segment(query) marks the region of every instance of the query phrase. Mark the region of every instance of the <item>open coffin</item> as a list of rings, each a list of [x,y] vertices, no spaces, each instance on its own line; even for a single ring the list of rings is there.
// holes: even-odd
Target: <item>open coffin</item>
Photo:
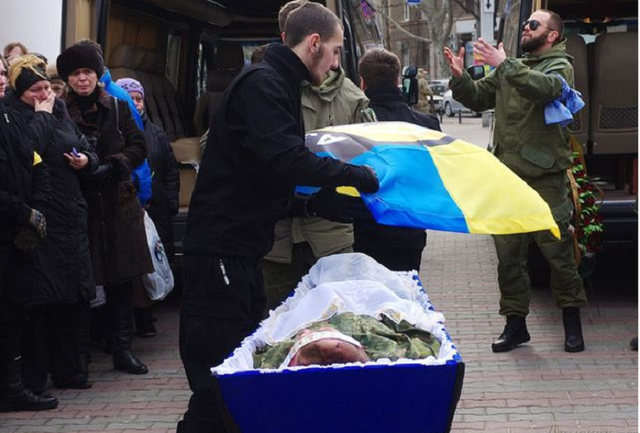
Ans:
[[[415,272],[391,272],[364,254],[343,254],[320,259],[287,300],[264,320],[256,332],[244,340],[241,346],[221,365],[212,369],[217,388],[221,392],[231,429],[246,433],[449,433],[453,416],[461,391],[465,367],[443,325],[444,316],[433,308]],[[396,321],[405,320],[418,328],[431,332],[441,343],[437,359],[432,356],[417,360],[401,359],[394,361],[383,359],[368,362],[323,366],[289,367],[274,369],[253,369],[253,355],[256,350],[289,338],[310,324],[344,312],[368,315],[379,318],[382,313]]]

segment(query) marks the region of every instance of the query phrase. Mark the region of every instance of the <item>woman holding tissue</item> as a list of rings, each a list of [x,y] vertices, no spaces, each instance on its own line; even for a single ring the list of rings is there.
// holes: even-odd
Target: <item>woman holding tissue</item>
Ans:
[[[53,112],[55,127],[46,142],[37,142],[36,150],[48,167],[51,186],[51,203],[46,211],[47,235],[36,248],[34,257],[36,270],[33,292],[33,304],[25,329],[22,370],[25,386],[38,395],[43,394],[49,371],[55,387],[82,389],[90,387],[87,374],[80,365],[78,332],[81,308],[88,308],[88,301],[95,295],[87,230],[87,205],[81,191],[80,183],[93,172],[98,164],[98,157],[83,135],[71,120],[62,101],[55,101]],[[5,98],[6,103],[18,113],[28,125],[27,135],[37,135],[33,121],[35,114],[34,106],[50,97],[52,91],[44,60],[28,53],[17,60],[10,70],[9,79],[13,91]]]

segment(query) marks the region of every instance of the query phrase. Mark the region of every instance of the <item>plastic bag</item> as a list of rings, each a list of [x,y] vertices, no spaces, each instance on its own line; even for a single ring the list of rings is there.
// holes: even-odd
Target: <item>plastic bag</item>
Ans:
[[[143,284],[148,295],[151,300],[155,301],[164,299],[173,289],[174,285],[174,279],[170,265],[163,245],[158,234],[154,224],[146,211],[144,217],[144,221],[147,241],[155,271],[142,277]]]

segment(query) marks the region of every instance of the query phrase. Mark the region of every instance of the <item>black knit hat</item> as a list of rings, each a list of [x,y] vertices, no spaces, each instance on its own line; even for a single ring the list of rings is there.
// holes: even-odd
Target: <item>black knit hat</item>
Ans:
[[[59,75],[66,82],[68,82],[68,76],[76,70],[82,68],[87,68],[95,71],[99,79],[103,75],[104,69],[104,63],[101,51],[98,44],[87,41],[83,41],[75,44],[68,48],[59,55],[56,62]]]
[[[15,93],[19,97],[28,89],[36,83],[43,80],[49,80],[46,71],[46,64],[42,57],[35,54],[26,54],[18,58],[9,70],[9,81]]]

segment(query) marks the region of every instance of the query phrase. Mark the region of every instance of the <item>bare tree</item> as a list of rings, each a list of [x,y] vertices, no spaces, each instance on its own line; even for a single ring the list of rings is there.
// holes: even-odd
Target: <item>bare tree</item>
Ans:
[[[374,7],[370,4],[377,12],[400,31],[413,39],[431,44],[436,60],[436,65],[433,65],[432,71],[437,71],[437,76],[446,76],[450,72],[447,67],[444,58],[443,50],[451,33],[453,26],[453,0],[427,0],[414,7],[419,8],[421,16],[427,21],[429,37],[422,37],[414,34],[403,28],[402,25],[389,16],[383,8]]]

